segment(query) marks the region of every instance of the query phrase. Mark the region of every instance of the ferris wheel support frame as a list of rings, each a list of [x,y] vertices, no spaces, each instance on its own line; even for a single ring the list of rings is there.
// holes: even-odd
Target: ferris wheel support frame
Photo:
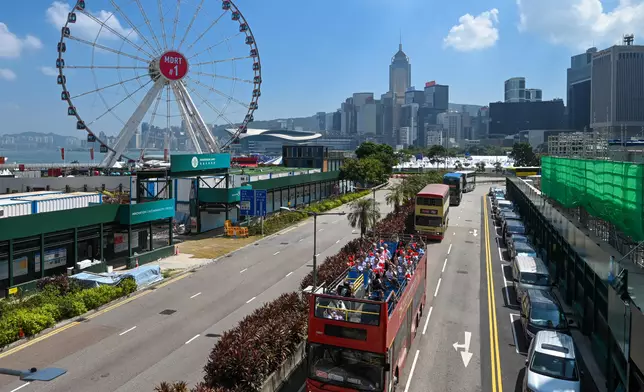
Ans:
[[[195,129],[196,124],[194,124],[190,115],[186,102],[183,98],[180,91],[178,89],[178,84],[172,83],[170,86],[176,98],[176,102],[180,113],[183,120],[185,124],[186,130],[194,146],[196,154],[202,154],[203,152],[202,148],[196,133],[199,129]]]
[[[177,90],[185,97],[185,103],[188,108],[189,112],[199,131],[208,148],[211,153],[217,153],[221,152],[219,145],[210,131],[206,123],[189,93],[183,81],[180,81],[177,86]]]
[[[164,80],[158,79],[147,93],[137,108],[119,133],[117,140],[112,150],[107,153],[99,166],[109,168],[113,167],[120,157],[125,151],[130,141],[138,129],[142,121],[157,97],[161,92],[165,84]]]

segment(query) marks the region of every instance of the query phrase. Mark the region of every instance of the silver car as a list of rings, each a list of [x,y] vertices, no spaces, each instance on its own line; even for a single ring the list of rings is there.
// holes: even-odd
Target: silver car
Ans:
[[[523,385],[523,392],[541,392],[560,391],[581,392],[580,372],[576,358],[576,351],[572,337],[560,332],[546,330],[538,332],[531,343],[526,360],[526,370]]]

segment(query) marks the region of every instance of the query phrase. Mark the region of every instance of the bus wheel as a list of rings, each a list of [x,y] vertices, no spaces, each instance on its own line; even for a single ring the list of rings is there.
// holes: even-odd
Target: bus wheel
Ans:
[[[420,317],[418,314],[415,321],[416,325],[416,329],[420,328],[419,327],[420,321]]]

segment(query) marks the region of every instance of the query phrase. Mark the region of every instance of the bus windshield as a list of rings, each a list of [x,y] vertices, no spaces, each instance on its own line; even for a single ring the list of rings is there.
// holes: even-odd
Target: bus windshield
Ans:
[[[324,384],[342,386],[363,391],[384,391],[385,355],[314,343],[310,343],[308,358],[308,377]]]

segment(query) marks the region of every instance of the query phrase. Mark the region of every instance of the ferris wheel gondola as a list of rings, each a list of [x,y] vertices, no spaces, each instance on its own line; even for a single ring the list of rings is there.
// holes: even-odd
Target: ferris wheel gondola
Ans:
[[[132,160],[132,150],[149,147],[160,149],[159,134],[164,149],[173,146],[198,153],[223,151],[230,147],[253,119],[261,92],[261,63],[255,37],[246,19],[233,1],[195,0],[156,0],[156,6],[144,6],[141,0],[77,0],[72,8],[60,10],[65,21],[57,47],[56,67],[59,73],[56,80],[62,89],[60,98],[67,103],[67,115],[75,118],[76,129],[87,133],[87,143],[97,143],[105,155],[100,166],[113,167],[119,159]],[[236,131],[222,140],[214,138],[214,125]],[[149,135],[156,139],[149,143]]]

